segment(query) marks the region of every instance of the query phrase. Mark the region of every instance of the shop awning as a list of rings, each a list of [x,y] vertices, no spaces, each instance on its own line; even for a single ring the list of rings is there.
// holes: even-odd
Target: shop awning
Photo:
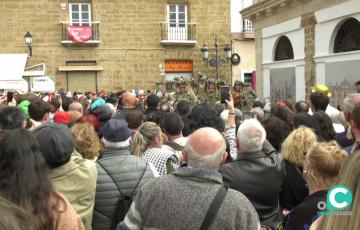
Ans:
[[[80,65],[78,66],[59,66],[59,71],[62,72],[66,72],[83,71],[101,71],[103,70],[103,66],[91,65],[85,66],[87,65],[80,66]]]
[[[0,54],[0,81],[19,81],[23,79],[22,77],[23,75],[28,55],[29,54]]]
[[[24,77],[41,77],[45,76],[45,64],[43,63],[35,65],[25,68],[25,70],[23,74]]]

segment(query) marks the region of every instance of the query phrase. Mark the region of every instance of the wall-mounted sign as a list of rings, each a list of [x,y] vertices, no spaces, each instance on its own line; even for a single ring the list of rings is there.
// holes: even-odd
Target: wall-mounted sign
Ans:
[[[72,40],[75,43],[83,43],[92,39],[92,31],[91,26],[68,26],[68,31],[67,36],[68,34],[68,39]]]
[[[46,92],[50,93],[51,92],[55,92],[55,84],[54,80],[49,77],[34,77],[30,79],[31,83],[31,91],[34,92]]]
[[[193,61],[191,60],[165,60],[165,72],[192,72],[193,70]]]

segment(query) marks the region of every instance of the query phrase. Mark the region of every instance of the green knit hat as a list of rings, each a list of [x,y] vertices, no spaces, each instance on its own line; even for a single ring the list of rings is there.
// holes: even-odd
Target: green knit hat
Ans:
[[[25,119],[29,119],[30,118],[29,115],[28,108],[30,104],[30,101],[26,100],[25,100],[21,102],[17,107],[21,109],[23,111],[25,118]]]

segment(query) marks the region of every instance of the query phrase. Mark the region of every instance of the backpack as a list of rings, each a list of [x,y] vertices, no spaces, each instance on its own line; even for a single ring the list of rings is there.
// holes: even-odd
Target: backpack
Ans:
[[[148,165],[148,163],[147,162],[144,170],[138,182],[133,191],[132,191],[130,196],[126,196],[121,190],[110,173],[104,168],[102,164],[98,161],[97,163],[101,166],[115,184],[119,192],[120,192],[120,196],[115,205],[112,218],[111,221],[111,225],[110,229],[112,230],[116,230],[117,225],[122,221],[123,221],[127,213],[131,206],[133,199],[135,195],[135,191],[136,191],[147,169]]]

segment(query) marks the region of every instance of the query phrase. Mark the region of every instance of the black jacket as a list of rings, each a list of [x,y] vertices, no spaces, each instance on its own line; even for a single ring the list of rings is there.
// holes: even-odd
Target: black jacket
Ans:
[[[134,197],[137,191],[147,182],[154,178],[149,164],[145,158],[131,155],[129,148],[124,148],[122,149],[106,149],[99,159],[96,161],[98,174],[94,210],[92,225],[93,230],[107,230],[111,228],[112,220],[114,216],[114,212],[117,202],[121,196],[121,192],[125,196]]]
[[[302,167],[298,167],[290,162],[286,160],[285,161],[285,175],[280,195],[280,203],[282,207],[287,209],[290,210],[300,203],[307,197],[309,192],[307,186],[307,185],[303,177],[302,171],[303,171]]]
[[[226,164],[220,169],[220,173],[222,173],[224,182],[228,187],[241,192],[251,201],[259,215],[260,221],[264,224],[271,225],[278,220],[281,213],[279,202],[279,195],[284,176],[284,163],[279,153],[266,141],[262,150],[257,152],[247,153],[241,153],[236,161]]]

